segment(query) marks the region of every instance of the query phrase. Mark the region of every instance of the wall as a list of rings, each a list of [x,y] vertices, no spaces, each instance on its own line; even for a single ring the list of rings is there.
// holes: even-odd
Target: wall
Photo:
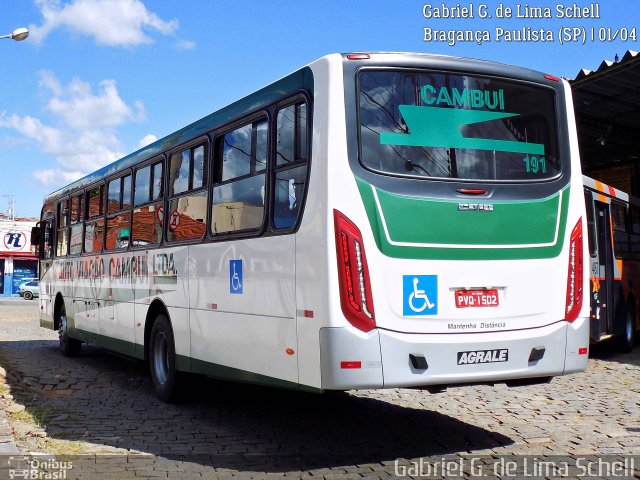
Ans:
[[[0,259],[4,260],[2,286],[0,293],[4,296],[10,296],[17,292],[18,285],[22,278],[37,277],[37,264],[34,250],[30,244],[30,237],[31,229],[36,223],[35,221],[23,220],[9,221],[11,220],[0,220]]]
[[[626,165],[607,167],[603,169],[586,171],[585,174],[590,177],[600,181],[606,184],[630,194],[638,196],[637,185],[637,178],[634,164],[628,164]]]

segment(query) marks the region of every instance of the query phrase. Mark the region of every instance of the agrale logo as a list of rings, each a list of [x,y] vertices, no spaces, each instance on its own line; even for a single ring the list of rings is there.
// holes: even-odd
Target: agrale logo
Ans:
[[[496,349],[494,350],[489,350],[471,351],[459,352],[457,361],[458,365],[503,362],[508,361],[508,349]]]

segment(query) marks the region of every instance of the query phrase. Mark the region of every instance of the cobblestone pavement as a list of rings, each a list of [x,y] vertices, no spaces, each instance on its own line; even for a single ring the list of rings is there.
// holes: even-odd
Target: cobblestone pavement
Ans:
[[[66,478],[324,478],[328,480],[355,478],[386,478],[398,473],[394,460],[451,455],[640,455],[640,348],[629,354],[617,354],[604,348],[592,355],[588,372],[554,379],[550,384],[512,388],[503,385],[452,388],[438,395],[416,390],[384,390],[315,395],[196,379],[186,403],[171,406],[154,399],[144,365],[84,344],[80,358],[65,358],[57,351],[57,334],[38,327],[36,302],[0,299],[0,363],[6,370],[6,383],[11,391],[0,391],[0,398],[11,421],[19,451],[92,455],[75,459],[76,469]],[[10,445],[10,433],[0,414],[0,444]],[[31,426],[20,423],[22,413],[31,415]]]

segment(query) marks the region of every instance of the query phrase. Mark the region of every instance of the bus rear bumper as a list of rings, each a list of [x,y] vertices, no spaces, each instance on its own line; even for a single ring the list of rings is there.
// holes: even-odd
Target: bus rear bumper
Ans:
[[[425,334],[403,333],[377,329],[365,334],[346,328],[326,328],[321,331],[322,389],[342,389],[416,387],[433,385],[466,384],[549,377],[586,370],[588,358],[589,326],[587,319],[580,318],[571,324],[561,321],[547,326],[524,330],[497,332],[482,332],[447,334]]]

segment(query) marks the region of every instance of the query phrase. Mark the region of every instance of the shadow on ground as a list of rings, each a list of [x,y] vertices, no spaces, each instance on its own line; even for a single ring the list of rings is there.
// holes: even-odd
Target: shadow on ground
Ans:
[[[624,353],[620,352],[620,348],[615,339],[611,339],[592,346],[591,345],[589,354],[590,358],[627,364],[640,367],[640,348],[636,343],[636,347],[630,352]]]
[[[161,456],[166,459],[230,469],[282,472],[352,465],[376,464],[401,458],[414,458],[483,450],[513,444],[508,437],[461,421],[414,403],[396,392],[376,393],[370,396],[335,393],[320,395],[228,383],[196,377],[192,379],[186,401],[176,405],[163,404],[153,396],[145,367],[139,363],[113,356],[98,348],[84,346],[80,357],[71,359],[61,356],[54,341],[0,342],[0,352],[9,364],[7,380],[17,401],[33,410],[48,406],[43,424],[49,436],[70,441],[77,440]],[[428,405],[430,393],[416,395]]]

